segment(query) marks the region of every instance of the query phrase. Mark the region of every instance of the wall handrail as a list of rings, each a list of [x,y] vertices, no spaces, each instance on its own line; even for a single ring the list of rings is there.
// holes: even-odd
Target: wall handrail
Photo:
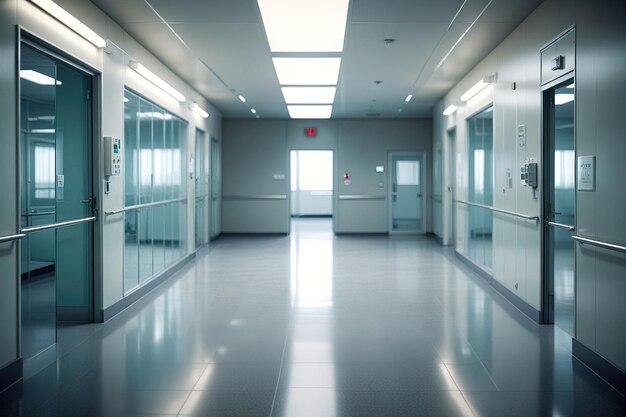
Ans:
[[[129,211],[144,208],[170,204],[189,200],[185,197],[186,198],[181,198],[161,201],[157,202],[147,203],[129,206],[122,209],[107,211],[106,210],[104,214],[107,216],[115,215]]]
[[[338,198],[340,200],[385,200],[387,196],[383,195],[339,195]]]
[[[21,229],[21,233],[25,234],[43,231],[48,230],[57,229],[65,227],[79,224],[92,222],[96,221],[96,216],[91,216],[93,217],[84,218],[73,220],[56,223],[46,225],[30,227]]]
[[[18,234],[9,235],[0,237],[0,243],[5,243],[14,241],[19,240],[27,236],[26,235],[25,233],[16,233]]]
[[[466,201],[462,200],[455,200],[455,202],[467,205],[472,206],[478,207],[490,210],[496,212],[516,217],[522,218],[528,220],[532,220],[536,222],[540,220],[540,216],[532,216],[507,210],[499,209],[494,207],[476,203]]]
[[[222,196],[222,200],[236,200],[240,201],[255,200],[287,200],[287,195],[233,195],[229,196]]]
[[[626,253],[626,247],[624,246],[592,239],[591,239],[576,235],[573,235],[572,239],[582,244],[587,244],[598,247],[615,251],[623,253]]]

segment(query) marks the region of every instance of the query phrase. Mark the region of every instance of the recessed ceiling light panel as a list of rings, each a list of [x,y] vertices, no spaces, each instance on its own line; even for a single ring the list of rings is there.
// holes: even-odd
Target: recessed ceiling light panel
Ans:
[[[282,87],[282,92],[287,104],[332,104],[334,101],[336,91],[336,87]]]
[[[33,70],[20,70],[20,78],[24,79],[37,84],[47,86],[60,85],[63,83],[54,78]]]
[[[337,57],[327,58],[301,58],[279,57],[273,59],[274,64],[280,85],[336,85],[338,81],[341,59]]]
[[[257,0],[270,46],[271,52],[342,52],[346,28],[349,0]]]
[[[330,119],[332,112],[332,105],[287,105],[288,109],[291,119]]]

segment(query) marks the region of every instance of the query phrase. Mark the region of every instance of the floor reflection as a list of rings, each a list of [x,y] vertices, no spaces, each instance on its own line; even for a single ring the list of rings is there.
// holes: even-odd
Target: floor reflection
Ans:
[[[303,417],[384,416],[558,416],[583,415],[624,416],[626,400],[571,355],[571,338],[557,326],[539,326],[527,318],[458,260],[453,253],[430,238],[406,236],[333,236],[329,219],[297,219],[289,236],[222,236],[210,249],[199,251],[195,261],[178,272],[174,278],[105,324],[60,328],[57,362],[0,395],[0,416],[141,416],[146,415]]]

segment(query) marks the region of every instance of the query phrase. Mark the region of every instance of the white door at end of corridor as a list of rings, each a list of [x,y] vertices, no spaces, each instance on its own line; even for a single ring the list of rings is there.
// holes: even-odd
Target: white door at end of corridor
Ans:
[[[411,234],[425,234],[425,201],[426,185],[424,179],[426,161],[424,152],[390,152],[389,157],[389,230],[390,234],[402,233]]]

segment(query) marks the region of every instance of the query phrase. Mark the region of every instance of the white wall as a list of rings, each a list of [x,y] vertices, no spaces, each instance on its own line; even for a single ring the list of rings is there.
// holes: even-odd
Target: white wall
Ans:
[[[221,116],[219,112],[133,39],[105,14],[88,1],[57,0],[58,4],[106,39],[116,43],[106,52],[95,47],[26,0],[3,0],[0,4],[0,62],[3,109],[0,124],[3,133],[15,132],[3,136],[0,170],[6,180],[0,184],[0,190],[6,198],[0,204],[0,235],[8,234],[17,231],[17,206],[18,196],[14,179],[17,175],[16,158],[17,128],[15,115],[16,91],[16,44],[15,25],[61,51],[75,60],[101,74],[100,121],[102,136],[123,137],[123,90],[127,86],[188,122],[188,157],[193,153],[196,126],[214,137],[221,138]],[[122,216],[103,217],[102,212],[123,207],[123,174],[112,179],[112,194],[104,195],[101,190],[96,190],[102,205],[96,229],[101,228],[102,244],[95,246],[101,248],[102,265],[101,269],[102,281],[96,288],[96,304],[98,308],[107,308],[123,298],[123,246],[124,236]],[[20,356],[17,347],[19,330],[18,313],[19,304],[17,263],[18,259],[15,246],[0,245],[0,270],[3,274],[0,283],[0,313],[4,319],[0,322],[0,368]],[[182,104],[166,96],[131,70],[127,65],[131,59],[138,60],[185,95],[189,101]],[[196,101],[212,115],[208,120],[201,119],[189,109],[188,102]],[[193,204],[189,204],[189,251],[193,251]],[[95,138],[94,149],[96,156],[101,152],[101,138]],[[194,202],[193,181],[188,182],[188,196]],[[102,179],[102,165],[96,161],[95,166]]]
[[[626,208],[626,190],[623,185],[623,160],[626,150],[623,127],[619,122],[623,117],[622,105],[626,90],[624,79],[626,72],[626,2],[607,0],[595,2],[563,0],[546,0],[519,27],[452,89],[434,109],[434,147],[449,152],[446,129],[456,126],[456,151],[463,163],[457,170],[457,199],[467,199],[467,144],[466,119],[487,104],[494,102],[494,206],[530,215],[540,215],[541,201],[533,198],[530,188],[520,186],[516,175],[523,161],[531,156],[541,163],[541,108],[540,49],[568,28],[576,25],[576,143],[578,155],[596,155],[596,192],[577,192],[577,234],[624,245],[626,241],[626,222],[622,221]],[[626,290],[626,256],[585,246],[578,246],[576,262],[576,339],[622,369],[626,370],[626,306],[623,301]],[[494,258],[493,277],[534,308],[540,309],[541,267],[541,228],[532,222],[494,214]],[[442,116],[442,110],[450,104],[458,102],[460,95],[482,77],[497,72],[497,83],[449,117]],[[456,209],[456,250],[465,253],[464,221],[465,209],[462,205],[449,206],[444,197],[442,211],[442,226],[438,228],[444,236],[449,225],[446,209]],[[517,143],[517,125],[526,124],[527,144],[522,149]],[[514,174],[513,189],[506,189],[505,182],[507,168]],[[446,175],[443,189],[452,180]],[[449,166],[444,166],[444,174],[450,172]]]
[[[423,151],[430,159],[432,131],[430,120],[231,120],[224,120],[223,168],[224,176],[223,231],[233,233],[289,233],[289,200],[228,200],[227,196],[250,196],[289,195],[289,151],[295,149],[326,149],[335,151],[335,198],[334,203],[335,231],[339,233],[388,233],[387,187],[389,170],[382,174],[374,172],[377,165],[387,166],[389,151]],[[339,200],[338,195],[368,195],[385,196],[383,200]],[[317,127],[318,132],[315,138],[306,138],[303,131],[306,126]],[[352,175],[352,185],[346,186],[343,182],[343,174],[347,171]],[[285,174],[285,180],[273,180],[273,174]],[[430,221],[427,215],[427,231],[430,231]],[[430,173],[425,180],[430,185]],[[426,195],[431,196],[428,188]]]

